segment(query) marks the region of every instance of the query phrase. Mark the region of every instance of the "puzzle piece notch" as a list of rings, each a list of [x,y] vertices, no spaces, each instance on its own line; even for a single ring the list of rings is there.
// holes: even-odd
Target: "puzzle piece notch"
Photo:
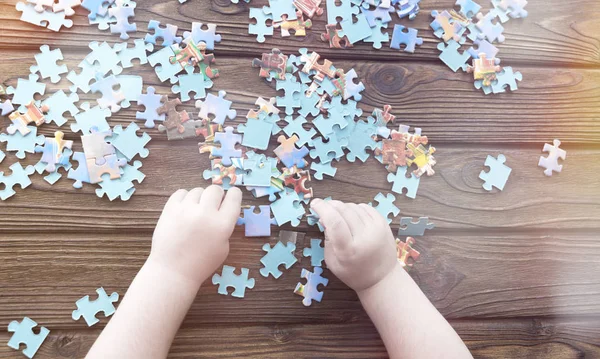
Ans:
[[[434,224],[429,222],[429,217],[419,217],[418,221],[414,222],[411,217],[402,217],[400,222],[400,226],[398,232],[398,237],[411,236],[423,236],[426,229],[432,229],[436,226]]]
[[[227,288],[235,288],[231,295],[237,298],[244,298],[246,288],[251,289],[255,287],[255,279],[249,278],[249,269],[245,268],[241,268],[241,274],[237,275],[234,273],[236,268],[224,264],[221,276],[217,273],[213,275],[212,280],[213,285],[219,284],[218,293],[222,295],[228,295]]]
[[[243,217],[238,218],[237,225],[245,225],[245,237],[267,237],[271,235],[271,225],[278,225],[274,218],[271,218],[271,210],[269,205],[258,206],[260,213],[255,213],[256,206],[252,206],[247,209],[243,209]]]
[[[311,266],[321,267],[324,260],[324,247],[320,245],[324,242],[320,239],[311,239],[311,244],[310,248],[307,247],[303,249],[303,257],[311,257]]]
[[[296,248],[294,243],[289,242],[285,245],[279,241],[272,247],[268,243],[264,244],[262,248],[267,254],[261,258],[260,262],[262,263],[264,267],[260,269],[260,274],[264,277],[271,275],[277,280],[283,273],[279,268],[280,265],[284,265],[287,270],[298,261],[293,254]]]
[[[20,350],[20,345],[23,344],[27,347],[21,352],[27,357],[32,359],[47,337],[50,332],[46,327],[40,327],[38,335],[32,331],[39,324],[25,316],[21,322],[15,321],[10,322],[8,326],[8,331],[14,333],[8,343],[9,347],[16,350]]]
[[[566,160],[566,151],[560,148],[561,141],[557,139],[553,139],[553,145],[548,144],[544,144],[543,152],[548,152],[548,157],[540,156],[538,166],[545,168],[544,173],[547,176],[552,176],[553,172],[561,172],[563,165],[558,163],[558,159]]]
[[[478,177],[485,182],[482,186],[486,191],[491,191],[493,186],[502,191],[507,181],[512,169],[504,164],[506,162],[506,158],[503,154],[499,154],[497,159],[490,155],[488,155],[485,162],[485,166],[490,168],[489,172],[481,171]]]
[[[206,48],[209,50],[214,50],[215,43],[220,43],[222,38],[220,34],[216,34],[216,29],[217,25],[213,24],[206,24],[199,22],[192,22],[191,32],[187,31],[183,33],[184,42],[188,42],[192,41],[196,43],[202,42],[206,44]]]
[[[100,321],[96,317],[97,313],[103,312],[105,317],[111,316],[115,311],[114,303],[118,301],[119,297],[118,293],[113,292],[109,297],[103,288],[101,287],[95,290],[99,297],[96,300],[90,301],[90,296],[87,295],[76,301],[77,309],[72,312],[72,320],[79,320],[82,316],[89,328]]]
[[[397,217],[400,213],[400,209],[394,204],[396,197],[392,194],[382,195],[384,194],[380,192],[374,199],[379,203],[375,208],[386,220],[389,225],[392,222],[394,217]],[[389,218],[390,213],[392,216],[392,218]],[[370,206],[373,206],[372,203],[369,203]]]
[[[328,279],[321,276],[323,272],[322,268],[316,266],[313,273],[303,268],[301,274],[301,278],[306,279],[306,284],[298,283],[294,291],[294,293],[304,297],[302,303],[306,306],[310,306],[313,301],[321,302],[323,296],[323,292],[318,290],[318,286],[321,285],[324,287],[328,285]]]

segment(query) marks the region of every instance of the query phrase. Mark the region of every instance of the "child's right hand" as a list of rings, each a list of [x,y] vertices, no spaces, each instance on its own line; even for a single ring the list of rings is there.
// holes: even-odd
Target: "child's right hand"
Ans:
[[[195,188],[189,191],[183,190],[178,190],[170,197],[163,210],[153,236],[151,253],[149,259],[186,278],[194,281],[199,285],[223,263],[229,252],[229,239],[233,231],[240,212],[242,193],[238,188],[234,187],[229,190],[226,195],[221,187],[214,185],[205,188]]]
[[[343,203],[339,201],[324,201],[320,199],[313,199],[310,207],[319,215],[321,224],[325,227],[325,260],[328,268],[347,285],[358,293],[377,284],[399,265],[397,260],[395,240],[387,221],[371,206],[364,204]]]

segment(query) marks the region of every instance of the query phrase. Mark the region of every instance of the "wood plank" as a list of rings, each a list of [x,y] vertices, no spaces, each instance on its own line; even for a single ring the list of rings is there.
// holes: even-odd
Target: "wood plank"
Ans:
[[[567,146],[568,156],[563,172],[548,178],[543,175],[543,169],[537,166],[541,148],[472,147],[438,146],[436,175],[422,179],[417,196],[414,200],[398,195],[396,203],[402,210],[402,216],[429,216],[439,229],[470,229],[488,234],[492,229],[517,230],[597,228],[600,221],[600,186],[596,174],[600,172],[599,150],[582,150]],[[150,156],[144,160],[142,170],[147,176],[145,181],[137,187],[136,193],[128,202],[114,201],[98,198],[94,192],[97,186],[87,185],[81,190],[73,189],[71,180],[63,179],[51,187],[38,175],[32,176],[34,184],[25,190],[17,189],[17,194],[9,200],[0,202],[0,226],[4,232],[56,231],[67,232],[76,231],[149,231],[153,229],[168,196],[177,189],[208,185],[201,173],[210,166],[208,156],[198,154],[196,141],[150,142]],[[358,203],[370,203],[379,192],[390,192],[391,184],[387,182],[387,170],[372,157],[364,165],[342,161],[336,164],[338,171],[336,177],[311,182],[316,197],[331,196],[336,199]],[[513,170],[504,192],[487,193],[481,186],[482,182],[478,177],[487,155],[503,153]],[[244,191],[244,205],[267,204],[267,198],[255,199],[248,191]],[[6,171],[16,159],[12,154],[0,164],[0,170]],[[28,157],[23,163],[34,163],[39,159]],[[400,222],[398,216],[394,221],[394,227]],[[306,229],[304,221],[299,228]],[[81,149],[76,143],[75,150]]]
[[[278,35],[262,44],[257,43],[254,36],[248,34],[248,6],[234,5],[227,1],[200,0],[182,5],[176,2],[154,0],[138,2],[134,21],[138,24],[138,31],[131,38],[144,38],[149,20],[155,19],[179,26],[182,31],[190,30],[192,21],[216,23],[223,38],[217,49],[217,54],[228,54],[237,56],[243,54],[256,56],[266,49],[277,47],[287,52],[302,47],[308,47],[330,58],[383,59],[409,61],[438,61],[437,39],[429,27],[431,10],[442,10],[451,7],[451,3],[439,0],[422,3],[422,11],[414,21],[400,20],[394,15],[389,27],[390,37],[394,23],[400,23],[418,29],[425,43],[413,54],[391,49],[386,43],[380,51],[374,50],[370,44],[361,43],[349,50],[331,49],[318,38],[325,29],[326,15],[313,19],[313,26],[307,37],[282,38]],[[506,43],[499,45],[501,57],[505,65],[531,64],[549,66],[599,66],[600,54],[598,46],[600,25],[591,14],[600,12],[600,4],[593,0],[571,2],[552,0],[537,4],[529,3],[529,18],[513,20],[505,24]],[[43,42],[62,47],[84,47],[91,41],[119,41],[116,36],[88,25],[87,12],[80,8],[73,18],[75,25],[70,29],[64,29],[58,34],[19,21],[20,13],[15,10],[14,5],[18,0],[8,0],[0,4],[0,29],[3,35],[0,39],[0,48],[22,49],[34,47]],[[252,2],[251,7],[261,7],[268,4],[267,0]],[[585,9],[587,16],[581,14],[581,9]]]
[[[452,143],[511,143],[515,144],[534,143],[541,148],[541,143],[559,137],[564,143],[581,143],[590,144],[600,142],[600,104],[597,100],[600,96],[600,70],[574,69],[557,69],[533,67],[521,68],[525,78],[518,92],[487,96],[473,88],[471,75],[455,74],[440,65],[390,62],[355,62],[344,60],[334,62],[339,66],[346,69],[355,68],[366,87],[361,104],[365,119],[374,109],[390,103],[397,118],[396,123],[389,125],[396,128],[400,123],[423,128],[433,144]],[[226,90],[238,113],[235,123],[243,123],[249,109],[253,108],[257,96],[272,97],[281,95],[273,86],[259,78],[257,69],[251,67],[251,58],[228,58],[218,60],[218,66],[223,75],[214,81],[213,91]],[[3,52],[3,60],[0,64],[0,82],[15,86],[19,77],[26,77],[33,62],[34,50],[20,51],[11,50]],[[126,69],[124,73],[142,75],[146,85],[153,85],[160,94],[172,95],[170,83],[160,84],[150,65]],[[135,119],[135,112],[142,109],[135,106],[112,115],[111,125],[121,124],[126,126]],[[66,64],[73,70],[86,54],[65,49]],[[48,96],[60,89],[67,90],[71,84],[65,79],[57,85],[48,84],[47,92]],[[40,133],[51,136],[57,127],[48,125],[40,127]],[[194,106],[194,101],[189,101],[182,108],[195,115],[199,112]],[[95,104],[96,94],[80,94],[81,101],[91,101]],[[155,139],[166,139],[165,135],[155,129],[148,131]],[[9,120],[4,118],[0,120],[0,128],[9,124]],[[69,138],[76,138],[64,125]]]
[[[197,358],[280,358],[284,357],[305,358],[323,357],[332,358],[386,358],[387,353],[375,329],[371,324],[361,326],[349,323],[340,325],[260,326],[193,328],[182,328],[178,333],[169,354],[170,358],[192,357]],[[600,355],[600,343],[598,339],[599,326],[597,320],[580,318],[574,319],[557,319],[536,318],[517,320],[478,320],[450,321],[476,358],[537,358],[541,357],[564,358],[596,357]],[[99,329],[83,329],[76,331],[53,330],[37,354],[35,358],[83,357],[100,333]],[[0,358],[13,358],[16,352],[6,346],[0,346]],[[7,342],[11,333],[0,333],[0,340]]]
[[[600,245],[594,232],[583,234],[541,232],[528,235],[449,235],[436,233],[417,239],[416,247],[421,253],[421,260],[410,273],[440,311],[448,318],[499,318],[551,316],[596,315],[600,313],[600,280],[596,274],[600,263]],[[13,318],[27,315],[57,329],[71,329],[80,327],[70,316],[76,300],[102,286],[108,291],[116,291],[123,295],[149,253],[151,235],[125,234],[106,235],[94,234],[39,233],[22,235],[4,235],[0,245],[0,285],[4,290],[0,300],[0,325],[7,324]],[[276,323],[283,324],[317,324],[366,323],[368,319],[355,294],[326,269],[324,276],[331,280],[326,289],[323,302],[306,308],[293,290],[299,281],[301,268],[309,265],[308,259],[301,256],[301,252],[311,238],[319,238],[321,234],[309,232],[297,245],[296,255],[300,261],[277,280],[258,275],[265,239],[245,239],[239,229],[233,236],[230,255],[225,263],[233,266],[249,268],[251,277],[257,278],[256,288],[248,291],[244,300],[221,296],[216,293],[216,287],[208,282],[203,286],[184,324],[188,327],[222,324],[247,325]],[[270,241],[273,245],[277,241],[275,232]]]

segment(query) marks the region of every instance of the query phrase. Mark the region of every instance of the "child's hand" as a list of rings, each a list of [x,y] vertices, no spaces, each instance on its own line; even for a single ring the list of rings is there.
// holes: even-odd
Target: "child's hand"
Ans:
[[[220,186],[211,185],[205,189],[201,188],[195,188],[189,191],[179,190],[172,195],[164,207],[153,236],[151,253],[149,259],[158,263],[193,281],[197,281],[199,285],[223,263],[229,252],[229,239],[239,216],[242,196],[241,191],[235,187],[228,190],[224,197],[224,191]]]
[[[320,222],[325,228],[325,260],[328,268],[347,285],[358,293],[377,284],[398,265],[396,254],[395,239],[387,222],[373,207],[363,204],[343,203],[339,201],[325,201],[316,199],[311,202],[311,207],[320,217]]]

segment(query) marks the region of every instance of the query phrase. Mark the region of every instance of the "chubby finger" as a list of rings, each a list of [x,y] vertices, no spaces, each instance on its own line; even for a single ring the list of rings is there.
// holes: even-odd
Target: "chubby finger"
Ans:
[[[328,202],[321,200],[311,202],[311,207],[317,214],[320,218],[320,222],[324,226],[326,239],[331,242],[334,249],[342,251],[352,244],[352,234],[346,222],[336,208],[332,205],[331,201]]]
[[[205,208],[210,209],[219,210],[221,203],[223,199],[224,191],[220,186],[216,185],[211,185],[205,189],[200,200],[200,205]]]
[[[201,198],[204,191],[204,188],[200,187],[196,187],[189,191],[183,200],[183,202],[191,204],[198,204]]]
[[[343,203],[339,201],[331,201],[333,205],[341,215],[347,224],[350,230],[351,234],[357,234],[364,226],[364,222],[362,217],[358,212],[358,205],[351,203]]]
[[[165,205],[165,208],[181,203],[182,201],[186,196],[188,192],[188,191],[184,189],[179,189],[171,195]]]
[[[227,192],[224,198],[220,207],[219,212],[220,213],[227,218],[231,218],[236,221],[240,214],[242,197],[242,193],[240,189],[236,187],[231,187]]]

